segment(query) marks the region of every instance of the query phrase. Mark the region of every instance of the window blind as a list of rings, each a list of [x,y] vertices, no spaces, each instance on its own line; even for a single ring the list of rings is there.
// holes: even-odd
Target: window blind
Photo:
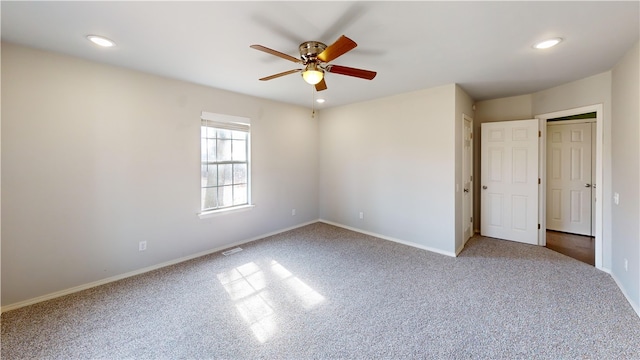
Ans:
[[[212,113],[203,111],[201,115],[201,122],[203,126],[214,127],[229,130],[249,132],[250,128],[250,119],[248,118],[234,116],[221,114]]]

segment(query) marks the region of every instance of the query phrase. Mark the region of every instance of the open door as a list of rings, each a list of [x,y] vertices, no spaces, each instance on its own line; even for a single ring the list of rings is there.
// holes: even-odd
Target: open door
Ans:
[[[539,228],[538,215],[538,192],[539,180],[538,169],[539,147],[539,119],[481,123],[481,235],[537,245]]]
[[[466,243],[468,239],[474,234],[473,224],[473,172],[473,127],[472,125],[473,119],[463,114],[463,165],[462,169],[463,197],[463,242]]]
[[[592,218],[593,192],[592,129],[593,123],[572,123],[556,122],[547,124],[547,150],[546,229],[551,230],[588,236],[593,236]]]

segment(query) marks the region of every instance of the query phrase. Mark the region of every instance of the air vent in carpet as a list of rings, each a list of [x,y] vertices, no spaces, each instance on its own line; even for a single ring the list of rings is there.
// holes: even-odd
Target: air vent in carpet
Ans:
[[[223,255],[226,256],[242,251],[243,249],[239,247],[235,248],[222,252]]]

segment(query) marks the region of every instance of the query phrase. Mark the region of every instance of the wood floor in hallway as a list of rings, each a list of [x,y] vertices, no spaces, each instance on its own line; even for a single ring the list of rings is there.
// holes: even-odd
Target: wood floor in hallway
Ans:
[[[568,256],[591,265],[595,266],[595,238],[593,237],[546,230],[546,247],[550,249]]]

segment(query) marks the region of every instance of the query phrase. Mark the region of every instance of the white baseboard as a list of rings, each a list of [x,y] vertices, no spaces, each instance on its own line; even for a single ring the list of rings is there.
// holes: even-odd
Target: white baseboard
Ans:
[[[409,246],[432,252],[452,257],[456,257],[456,254],[454,253],[430,247],[425,246],[411,242],[406,241],[383,235],[375,233],[352,227],[330,221],[321,219],[319,221],[327,224],[343,228],[349,230],[379,238],[390,241]]]
[[[4,312],[17,309],[26,306],[49,300],[109,283],[155,270],[204,256],[229,248],[245,244],[284,232],[315,223],[320,220],[315,220],[300,224],[287,228],[264,234],[251,238],[229,244],[194,254],[165,262],[100,280],[47,294],[1,307],[0,312]]]

